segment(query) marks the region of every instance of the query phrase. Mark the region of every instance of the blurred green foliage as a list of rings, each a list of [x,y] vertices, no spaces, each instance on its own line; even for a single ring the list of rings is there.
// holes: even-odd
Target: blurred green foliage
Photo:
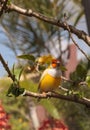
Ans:
[[[68,124],[70,130],[89,130],[90,128],[89,129],[90,119],[90,108],[88,108],[85,106],[83,106],[77,103],[75,103],[64,101],[58,100],[56,101],[55,99],[55,104],[57,107],[60,112],[61,110],[62,115],[65,119],[67,124]],[[80,82],[85,83],[86,78],[89,73],[90,69],[90,61],[83,60],[85,61],[82,61],[77,65],[76,70],[72,73],[70,75],[70,80],[74,81],[72,82],[65,81],[62,85],[64,85],[62,86],[69,89],[69,91],[73,92],[68,94],[74,94],[76,91],[79,95],[77,96],[84,96],[90,99],[90,88],[86,85],[88,84],[81,84],[81,85],[79,84]],[[58,105],[59,104],[61,105]]]
[[[10,115],[10,122],[12,129],[13,130],[20,130],[24,129],[29,130],[30,126],[30,122],[29,121],[26,117],[26,113],[24,112],[28,109],[24,106],[26,106],[25,98],[23,97],[24,98],[20,97],[16,98],[14,96],[12,97],[8,97],[6,96],[8,89],[12,82],[9,78],[2,78],[4,79],[0,79],[0,91],[1,89],[0,98],[1,100],[4,108],[6,112]]]

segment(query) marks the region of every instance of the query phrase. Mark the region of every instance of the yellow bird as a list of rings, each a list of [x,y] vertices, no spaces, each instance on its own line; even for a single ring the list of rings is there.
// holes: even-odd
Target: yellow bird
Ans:
[[[56,59],[53,59],[51,64],[50,67],[45,70],[42,75],[39,82],[38,89],[40,93],[45,92],[50,92],[54,90],[59,87],[59,86],[61,83],[61,76],[62,74],[60,68],[60,61]]]

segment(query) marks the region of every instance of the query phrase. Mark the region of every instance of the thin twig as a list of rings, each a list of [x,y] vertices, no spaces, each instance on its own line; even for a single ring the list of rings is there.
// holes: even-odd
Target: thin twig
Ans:
[[[73,37],[69,26],[66,21],[67,17],[66,19],[66,15],[64,16],[65,22],[65,23],[67,27],[70,37],[71,38],[73,42],[77,47],[83,54],[87,59],[88,60],[90,61],[90,59],[87,55],[79,46],[76,42]]]
[[[15,75],[12,74],[8,66],[3,58],[1,54],[0,55],[0,60],[3,66],[7,72],[9,77],[14,81],[15,81]]]
[[[69,79],[65,78],[67,77],[61,76],[61,79],[65,81],[67,81],[73,83],[73,81]]]
[[[82,53],[87,59],[89,62],[90,60],[90,59],[87,55],[79,46],[73,38],[71,33],[70,32],[70,36],[73,42]]]
[[[60,89],[64,91],[67,92],[70,90],[68,89],[67,89],[61,86],[59,86],[59,90]]]

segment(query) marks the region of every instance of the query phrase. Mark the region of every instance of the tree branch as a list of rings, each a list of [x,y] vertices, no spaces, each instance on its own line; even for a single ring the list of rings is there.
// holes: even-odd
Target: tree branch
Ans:
[[[12,74],[8,66],[3,58],[1,54],[0,55],[0,60],[4,68],[7,72],[9,77],[14,81],[15,81],[15,75]]]
[[[7,5],[7,8],[9,12],[14,11],[20,14],[31,17],[34,17],[48,23],[55,25],[59,27],[62,27],[63,29],[68,31],[68,30],[67,26],[65,22],[62,22],[56,19],[52,18],[50,18],[44,15],[31,10],[32,9],[24,9],[17,6],[11,3],[8,7]],[[88,33],[87,35],[84,31],[77,29],[71,25],[68,25],[70,29],[70,33],[71,32],[78,36],[78,38],[79,38],[85,41],[85,42],[89,47],[90,45],[90,36],[89,38]]]
[[[48,98],[56,98],[69,101],[77,103],[84,105],[88,107],[90,107],[90,99],[88,99],[84,97],[81,98],[76,95],[68,95],[68,96],[60,94],[54,93],[46,93],[46,95],[36,93],[28,91],[27,90],[24,94],[24,96],[30,96],[35,98],[39,98],[43,99]]]

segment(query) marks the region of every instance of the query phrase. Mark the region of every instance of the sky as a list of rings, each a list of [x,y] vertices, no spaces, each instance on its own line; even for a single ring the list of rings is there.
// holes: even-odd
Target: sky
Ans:
[[[5,60],[9,67],[12,68],[13,64],[17,63],[16,62],[16,58],[14,54],[9,48],[4,45],[5,42],[8,42],[8,39],[5,35],[1,26],[0,27],[0,52]],[[76,37],[74,37],[76,42],[79,43],[81,49],[84,49],[85,52],[90,54],[90,48],[81,40]],[[81,20],[80,19],[78,26],[77,24],[77,28],[85,31],[86,33],[87,31],[86,22],[85,21],[85,17],[83,16]],[[7,74],[1,63],[0,64],[0,77],[2,77]],[[84,57],[82,53],[79,51],[78,50],[78,54],[76,55],[78,55],[78,59],[80,59]]]
[[[74,37],[75,41],[77,42],[81,49],[85,51],[85,53],[90,55],[90,48],[84,41],[79,39],[80,38]],[[85,15],[83,15],[83,16],[77,25],[76,28],[82,30],[88,34],[88,32],[86,22]],[[85,57],[78,49],[78,59],[85,58]]]
[[[8,42],[8,39],[5,35],[3,31],[1,25],[0,28],[0,53],[3,57],[6,62],[11,69],[13,65],[16,61],[16,58],[14,54],[9,48],[4,45],[4,43]],[[7,74],[0,61],[0,77],[1,77]]]

